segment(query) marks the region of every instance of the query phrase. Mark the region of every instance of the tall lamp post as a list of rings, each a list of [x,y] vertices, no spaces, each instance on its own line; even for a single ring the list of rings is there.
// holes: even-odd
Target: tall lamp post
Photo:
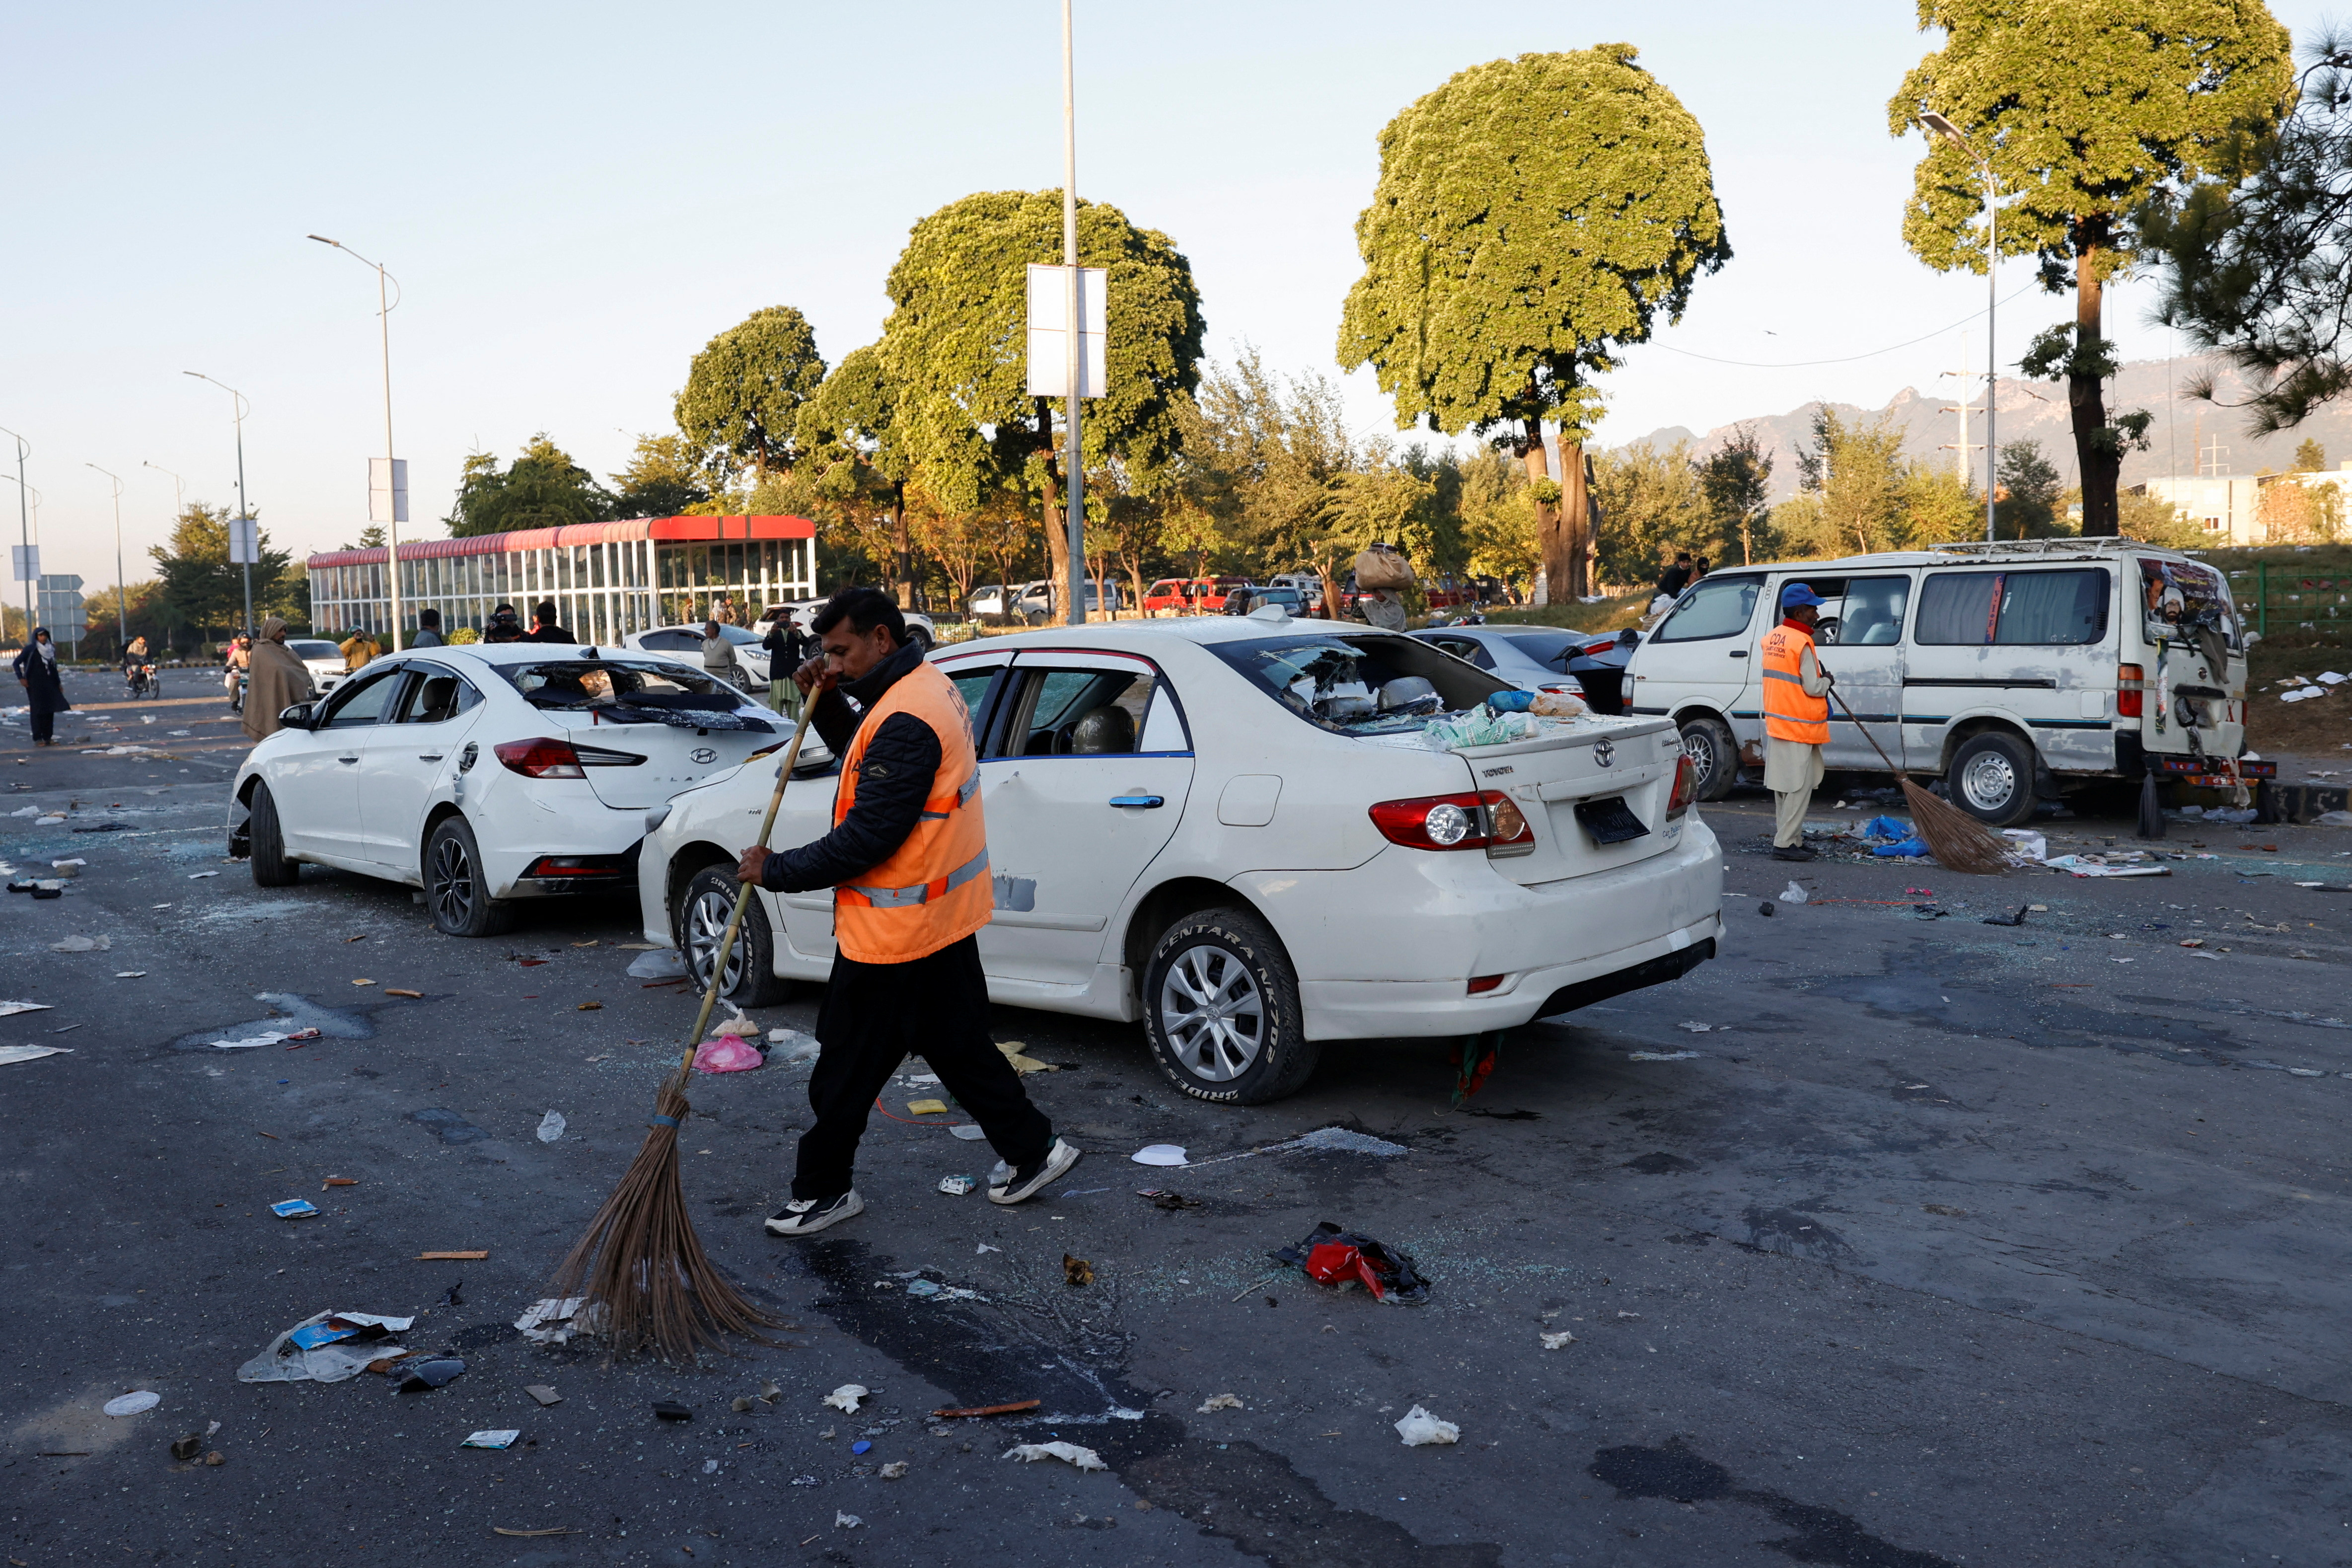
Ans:
[[[353,256],[378,273],[385,427],[385,458],[383,521],[386,527],[387,552],[386,573],[389,588],[391,620],[388,652],[400,647],[404,621],[398,556],[398,524],[403,519],[405,487],[400,483],[400,468],[394,456],[392,393],[389,355],[388,313],[399,302],[396,297],[388,297],[387,290],[398,287],[382,263],[370,260],[337,240],[311,233],[307,237]]]
[[[1065,136],[1064,236],[1065,239],[1066,447],[1065,451],[1066,562],[1066,625],[1086,625],[1083,454],[1081,437],[1081,381],[1084,361],[1076,201],[1076,195],[1075,94],[1071,0],[1062,0]]]
[[[29,647],[35,625],[35,591],[37,585],[34,575],[29,570],[31,545],[30,528],[24,468],[25,460],[29,453],[29,443],[15,431],[0,427],[0,434],[8,434],[16,443],[20,500],[20,540],[27,564],[26,582],[26,639]]]
[[[93,463],[85,464],[110,479],[112,483],[115,522],[115,541],[117,549],[118,585],[118,621],[117,631],[118,657],[128,645],[127,606],[121,521],[121,499],[123,489],[123,481],[117,476]]]
[[[209,383],[232,394],[237,468],[238,512],[243,533],[232,541],[232,558],[240,563],[243,577],[244,628],[249,634],[254,628],[251,581],[251,565],[257,551],[250,547],[257,540],[247,494],[242,453],[242,419],[249,411],[249,402],[241,393],[202,373],[188,371],[183,374]]]
[[[1998,363],[1994,320],[1997,304],[1996,273],[1998,259],[1997,224],[1997,179],[1989,159],[1944,115],[1931,110],[1923,113],[1922,120],[1931,132],[1946,140],[1978,165],[1986,181],[1985,208],[1988,230],[1988,367],[1986,422],[1987,443],[1986,542],[1995,542],[1998,443],[1995,437],[1997,374]]]
[[[184,477],[147,460],[143,460],[142,465],[165,474],[173,479],[175,488],[174,524],[184,510]],[[167,652],[171,644],[171,629],[167,615],[164,618],[163,639]],[[247,632],[251,630],[248,579]],[[240,485],[240,503],[244,500]]]

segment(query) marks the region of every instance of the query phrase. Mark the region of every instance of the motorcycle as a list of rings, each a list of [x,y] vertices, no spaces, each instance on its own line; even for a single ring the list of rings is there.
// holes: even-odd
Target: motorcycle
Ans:
[[[135,664],[125,667],[126,687],[130,697],[134,700],[152,698],[158,694],[159,688],[156,679],[156,667],[152,664]]]

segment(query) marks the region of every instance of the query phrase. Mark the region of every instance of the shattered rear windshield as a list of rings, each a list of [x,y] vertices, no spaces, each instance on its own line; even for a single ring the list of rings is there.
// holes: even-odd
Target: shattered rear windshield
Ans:
[[[1413,732],[1437,715],[1475,707],[1493,693],[1513,687],[1441,650],[1407,637],[1376,633],[1362,635],[1296,635],[1210,645],[1208,649],[1299,718],[1337,734],[1372,735]]]
[[[608,721],[665,722],[708,728],[770,730],[762,710],[720,681],[684,665],[668,661],[573,658],[500,667],[500,672],[533,707],[544,710],[593,710]]]

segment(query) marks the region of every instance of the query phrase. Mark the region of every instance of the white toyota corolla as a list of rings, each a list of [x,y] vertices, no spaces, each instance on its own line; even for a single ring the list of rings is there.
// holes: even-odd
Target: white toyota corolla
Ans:
[[[236,776],[232,803],[231,854],[249,853],[257,885],[290,886],[307,861],[423,888],[433,923],[449,935],[489,936],[504,927],[515,900],[622,886],[632,877],[648,808],[780,742],[774,716],[698,671],[649,652],[520,643],[416,649],[375,660],[314,701],[286,710],[288,726],[254,747]]]
[[[1323,1042],[1357,1037],[1460,1036],[1507,1027],[1680,976],[1712,954],[1720,931],[1721,851],[1691,805],[1695,782],[1673,725],[1656,719],[1591,718],[1546,726],[1535,738],[1456,751],[1433,749],[1421,733],[1432,713],[1471,709],[1507,683],[1412,637],[1275,615],[1032,631],[933,653],[971,710],[996,909],[978,941],[994,1001],[1143,1024],[1163,1072],[1202,1100],[1258,1104],[1302,1084]],[[647,939],[679,943],[705,978],[734,897],[733,868],[773,787],[773,765],[750,765],[679,794],[645,839],[638,879]],[[831,895],[760,893],[730,966],[730,995],[745,1005],[780,1001],[792,981],[822,981],[834,953]],[[772,836],[779,849],[812,841],[831,825],[835,764],[803,760]]]

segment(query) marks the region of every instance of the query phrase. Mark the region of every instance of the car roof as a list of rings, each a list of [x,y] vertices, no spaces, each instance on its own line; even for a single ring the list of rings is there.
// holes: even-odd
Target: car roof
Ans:
[[[1890,552],[1805,561],[1762,563],[1750,567],[1717,567],[1705,580],[1761,572],[1774,574],[1835,572],[1843,574],[1860,570],[1996,563],[2007,565],[2072,564],[2144,555],[2188,563],[2193,558],[2182,552],[2126,538],[2110,539],[2055,539],[1991,542],[1966,542],[1940,544],[1923,550]]]
[[[1160,618],[1080,626],[1048,626],[942,647],[936,652],[942,658],[1004,648],[1014,650],[1040,647],[1140,652],[1171,644],[1208,646],[1291,635],[1323,636],[1398,636],[1369,626],[1286,616],[1278,619],[1246,616],[1211,616]]]

